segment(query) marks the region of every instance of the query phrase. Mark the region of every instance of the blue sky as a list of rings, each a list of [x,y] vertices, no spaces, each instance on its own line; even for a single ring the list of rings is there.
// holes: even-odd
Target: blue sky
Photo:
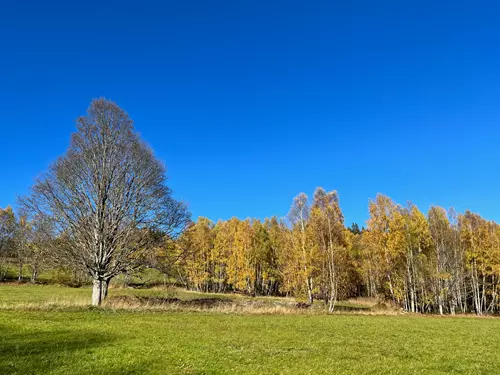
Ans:
[[[176,196],[188,202],[194,216],[217,218],[285,216],[294,196],[303,190],[311,196],[316,186],[338,190],[347,223],[365,224],[368,200],[380,192],[403,204],[409,199],[425,211],[432,204],[476,211],[489,219],[499,220],[500,166],[500,47],[499,7],[495,2],[385,1],[380,2],[290,1],[144,1],[138,2],[4,2],[0,14],[0,206],[15,203],[15,196],[25,193],[35,176],[66,150],[76,117],[83,115],[92,97],[109,97],[129,112],[142,136],[168,166],[170,182]]]

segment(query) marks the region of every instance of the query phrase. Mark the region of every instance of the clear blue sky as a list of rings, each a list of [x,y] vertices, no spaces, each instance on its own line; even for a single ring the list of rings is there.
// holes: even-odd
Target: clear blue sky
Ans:
[[[401,203],[411,200],[425,212],[431,204],[474,210],[489,219],[500,220],[500,35],[499,8],[494,2],[430,1],[173,1],[31,2],[3,1],[0,13],[0,206],[15,203],[15,196],[25,193],[36,175],[66,149],[76,116],[83,115],[91,99],[103,96],[115,101],[129,112],[138,130],[169,168],[170,182],[177,197],[188,202],[193,215],[212,218],[284,216],[294,196],[302,190],[311,196],[316,185],[338,190],[347,223],[355,221],[362,225],[368,217],[367,201],[381,191]]]

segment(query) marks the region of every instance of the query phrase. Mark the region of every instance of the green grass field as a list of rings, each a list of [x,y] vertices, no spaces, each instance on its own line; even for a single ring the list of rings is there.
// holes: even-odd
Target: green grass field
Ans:
[[[18,286],[2,285],[0,289],[0,374],[450,374],[500,374],[500,319],[486,318],[402,316],[373,316],[358,314],[336,314],[332,315],[305,313],[281,315],[265,314],[243,314],[214,311],[160,311],[115,309],[111,308],[94,309],[78,304],[89,297],[89,288],[74,289],[51,286]],[[158,295],[161,291],[119,289],[111,291],[111,295]],[[176,292],[178,298],[187,299],[200,296],[194,293]],[[43,304],[49,300],[61,302],[60,306]]]

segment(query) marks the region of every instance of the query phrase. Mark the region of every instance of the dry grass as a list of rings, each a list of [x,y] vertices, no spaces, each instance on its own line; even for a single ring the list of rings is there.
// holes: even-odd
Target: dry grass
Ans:
[[[247,296],[228,294],[213,294],[201,293],[171,288],[163,288],[139,289],[114,287],[110,289],[110,296],[103,304],[101,309],[145,311],[181,311],[204,312],[208,311],[228,313],[255,314],[304,314],[317,313],[316,309],[297,309],[293,300],[286,298],[252,298]],[[91,309],[90,302],[90,288],[76,288],[19,284],[2,284],[0,288],[0,310],[17,310],[40,311]]]
[[[112,287],[110,291],[110,296],[103,304],[101,310],[162,311],[171,312],[212,312],[228,314],[267,315],[317,315],[328,314],[322,302],[318,300],[311,308],[298,308],[295,300],[291,298],[269,297],[251,297],[239,294],[225,294],[203,293],[174,288],[168,288],[156,287],[148,289],[138,289],[118,287]],[[90,288],[72,288],[56,286],[47,286],[23,284],[0,285],[0,310],[55,311],[95,309],[89,305],[91,292]],[[365,298],[339,302],[335,314],[380,315],[397,315],[402,313],[398,310],[379,303],[374,299]]]
[[[324,315],[329,313],[319,305],[312,308],[297,308],[294,304],[286,303],[269,303],[260,301],[240,300],[200,299],[182,300],[169,298],[163,299],[155,297],[147,298],[132,296],[118,296],[107,299],[99,309],[140,311],[145,312],[149,311],[154,312],[208,312],[230,314],[259,315]],[[80,298],[70,299],[58,298],[40,302],[0,303],[0,310],[50,311],[66,311],[92,309],[97,309],[89,305],[88,299]],[[390,309],[379,310],[375,309],[356,309],[346,310],[341,308],[330,314],[343,315],[365,315],[369,316],[380,315],[388,316],[401,315],[409,315],[398,310]]]
[[[40,302],[28,302],[6,303],[4,302],[0,303],[0,310],[21,310],[34,311],[38,310],[43,311],[60,310],[64,310],[79,309],[89,307],[88,300],[82,299],[73,299],[69,300],[65,298],[59,299],[58,298]]]
[[[366,297],[361,297],[357,298],[352,298],[346,301],[354,305],[358,305],[368,307],[372,307],[378,304],[379,302],[380,301],[376,298]]]
[[[246,300],[242,299],[236,300],[216,298],[195,298],[188,300],[183,300],[176,298],[146,297],[127,296],[120,296],[108,299],[102,307],[117,310],[138,310],[161,311],[211,312],[234,314],[268,314],[277,315],[300,314],[316,314],[320,312],[315,309],[300,309],[289,303],[282,303]]]

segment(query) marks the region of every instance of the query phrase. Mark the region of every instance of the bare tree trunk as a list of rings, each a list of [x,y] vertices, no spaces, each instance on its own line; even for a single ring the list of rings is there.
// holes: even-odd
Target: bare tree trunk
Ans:
[[[24,281],[23,280],[23,262],[21,261],[19,261],[19,265],[18,278],[18,282]]]
[[[332,296],[330,296],[328,307],[328,311],[331,313],[334,312],[336,303],[336,298],[333,294]]]
[[[439,314],[442,315],[443,315],[443,299],[441,294],[439,294],[438,297],[438,304]]]
[[[328,306],[329,312],[333,312],[335,308],[335,306],[337,299],[337,283],[336,276],[337,276],[334,262],[332,253],[330,253],[331,257],[329,261],[329,301]],[[330,249],[331,252],[334,250]]]
[[[387,272],[387,277],[389,285],[390,292],[392,300],[395,304],[397,302],[395,297],[393,285],[391,276],[389,272]]]
[[[106,299],[108,295],[109,284],[111,279],[108,279],[103,281],[103,299]]]
[[[415,291],[413,283],[412,272],[410,269],[410,265],[407,265],[407,270],[408,286],[410,297],[409,310],[413,313],[417,312],[416,311],[415,306]]]
[[[478,274],[477,270],[476,261],[474,258],[472,265],[471,274],[471,281],[473,293],[474,306],[476,311],[477,316],[478,315],[482,315],[482,301],[480,289],[480,283]]]
[[[370,267],[370,273],[369,277],[370,283],[370,292],[369,297],[376,297],[377,295],[378,288],[376,279],[373,272],[372,271]]]
[[[313,304],[314,300],[314,298],[312,292],[313,288],[312,283],[312,278],[310,277],[308,277],[306,282],[308,295],[308,304],[311,305]]]
[[[106,282],[102,280],[96,279],[95,278],[93,282],[92,301],[92,305],[95,306],[100,306],[105,297],[105,293],[107,293],[107,286],[105,286]]]
[[[462,308],[462,312],[465,313],[467,313],[468,309],[467,296],[467,285],[465,281],[465,279],[462,284],[463,290],[463,295],[461,291],[460,295]]]
[[[495,275],[492,275],[492,285],[491,302],[487,309],[485,310],[489,313],[495,313],[495,307],[497,304],[497,294],[496,289],[497,291],[497,286],[496,282]]]

